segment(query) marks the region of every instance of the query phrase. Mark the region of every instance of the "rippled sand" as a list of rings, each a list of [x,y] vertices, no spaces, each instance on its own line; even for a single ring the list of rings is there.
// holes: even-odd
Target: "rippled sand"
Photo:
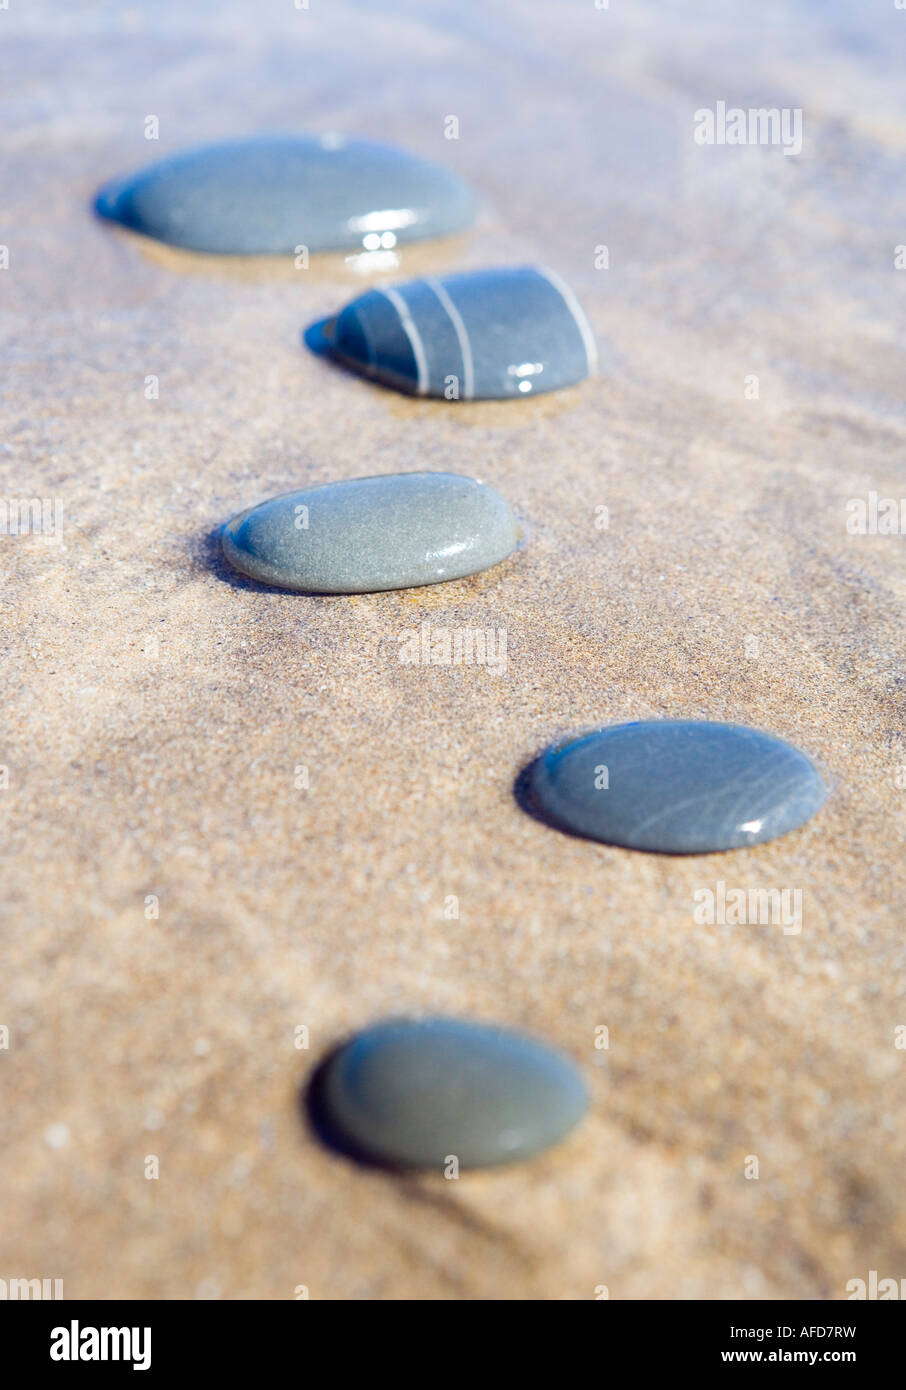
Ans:
[[[848,499],[905,495],[903,273],[894,269],[895,245],[906,242],[905,13],[844,5],[653,4],[323,5],[170,4],[141,7],[9,8],[2,20],[7,174],[0,232],[2,472],[6,494],[60,499],[64,539],[1,537],[3,634],[0,816],[4,1113],[0,1276],[64,1277],[66,1296],[276,1298],[465,1298],[722,1297],[844,1298],[848,1279],[906,1273],[902,1172],[906,1074],[894,1031],[904,1023],[906,553],[902,536],[846,534]],[[250,129],[307,127],[377,134],[449,163],[479,189],[485,209],[472,237],[406,252],[399,274],[540,259],[569,279],[598,333],[605,374],[558,397],[496,406],[411,402],[346,375],[302,347],[301,332],[357,292],[364,275],[335,257],[299,273],[284,263],[229,264],[153,248],[92,219],[89,200],[100,182],[173,148]],[[299,1090],[319,1059],[347,1032],[383,1015],[425,1009],[524,1027],[575,1056],[593,1086],[592,1115],[561,1147],[533,1163],[487,1174],[400,1180],[359,1169],[317,1145],[300,1111]],[[520,770],[553,738],[597,723],[662,715],[727,719],[772,729],[819,759],[835,786],[824,812],[794,835],[747,852],[681,860],[636,855],[561,836],[519,810],[512,789]],[[501,490],[518,510],[524,545],[498,570],[433,589],[332,600],[272,592],[238,579],[219,560],[216,529],[239,509],[297,485],[409,467],[474,472]],[[803,108],[804,149],[697,146],[693,113],[717,103]],[[421,624],[506,630],[507,670],[399,664],[400,639]],[[804,929],[696,923],[694,893],[718,885],[802,890]],[[147,115],[159,117],[160,141],[143,139]],[[460,140],[443,139],[448,114],[459,116]]]

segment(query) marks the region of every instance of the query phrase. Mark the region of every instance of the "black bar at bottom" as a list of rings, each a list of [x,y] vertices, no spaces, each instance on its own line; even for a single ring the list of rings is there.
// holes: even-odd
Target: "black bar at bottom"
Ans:
[[[273,1302],[142,1302],[141,1301],[0,1302],[0,1333],[5,1363],[14,1355],[19,1375],[42,1371],[67,1377],[81,1370],[97,1375],[192,1371],[234,1379],[250,1368],[306,1379],[325,1353],[348,1375],[354,1360],[361,1357],[369,1375],[396,1367],[416,1371],[419,1324],[431,1335],[433,1369],[426,1361],[419,1374],[449,1381],[459,1361],[467,1375],[479,1367],[494,1372],[469,1335],[473,1318],[477,1331],[490,1331],[511,1377],[518,1354],[543,1345],[575,1367],[578,1336],[589,1335],[588,1347],[602,1373],[627,1365],[640,1372],[771,1371],[781,1366],[820,1372],[831,1367],[878,1373],[897,1362],[905,1326],[899,1305],[891,1302],[734,1302],[688,1303],[598,1301],[582,1313],[562,1302],[530,1307],[531,1323],[517,1339],[519,1304],[458,1304],[453,1312],[435,1304],[406,1305],[405,1322],[396,1323],[395,1305],[321,1301]],[[551,1344],[546,1339],[568,1328],[570,1343]],[[493,1327],[481,1327],[493,1309]]]

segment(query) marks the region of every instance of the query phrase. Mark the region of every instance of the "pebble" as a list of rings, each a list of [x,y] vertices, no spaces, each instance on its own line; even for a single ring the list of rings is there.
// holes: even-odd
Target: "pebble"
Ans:
[[[778,737],[743,726],[714,722],[663,720],[614,725],[548,749],[532,766],[528,785],[535,808],[558,827],[608,844],[646,851],[680,854],[706,853],[762,843],[799,827],[821,808],[828,791],[820,773],[806,755]]]
[[[264,135],[212,144],[181,152],[104,186],[94,203],[98,214],[165,243],[202,252],[229,254],[298,253],[303,246],[309,252],[393,247],[398,243],[450,234],[470,226],[477,210],[472,191],[452,172],[391,145],[330,134],[314,135]]]
[[[507,502],[494,488],[473,478],[446,472],[413,472],[366,477],[302,489],[277,496],[235,516],[224,529],[222,543],[226,557],[237,570],[259,582],[306,593],[343,594],[377,592],[431,584],[475,574],[503,560],[517,545],[517,527]]]
[[[449,1018],[384,1021],[355,1036],[328,1060],[322,1083],[322,1102],[331,1130],[354,1153],[385,1165],[450,1169],[451,1158],[466,1169],[525,1159],[561,1140],[587,1109],[587,1091],[580,1072],[568,1057],[529,1036],[495,1027]]]
[[[419,278],[396,286],[370,290],[347,305],[336,318],[320,325],[325,350],[347,365],[373,379],[407,393],[449,399],[513,399],[573,385],[595,371],[598,357],[591,328],[571,289],[552,271],[535,267],[508,267],[447,276]]]

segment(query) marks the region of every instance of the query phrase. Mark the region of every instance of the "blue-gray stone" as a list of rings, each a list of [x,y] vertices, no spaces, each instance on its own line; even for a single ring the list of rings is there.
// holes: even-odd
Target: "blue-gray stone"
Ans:
[[[454,173],[398,148],[378,142],[328,135],[265,135],[204,146],[171,156],[127,177],[115,180],[99,191],[95,207],[100,214],[148,236],[179,247],[214,253],[294,253],[301,244],[311,252],[368,248],[450,234],[471,225],[476,207],[473,194]]]
[[[473,478],[445,472],[416,472],[366,477],[302,489],[277,496],[237,515],[224,528],[222,543],[227,558],[236,569],[260,582],[307,593],[350,594],[421,586],[475,574],[503,560],[517,545],[517,527],[507,502],[492,487]]]
[[[447,1018],[382,1022],[356,1036],[329,1059],[323,1079],[321,1101],[329,1132],[359,1155],[389,1166],[444,1168],[454,1156],[462,1169],[495,1165],[529,1157],[562,1139],[587,1109],[587,1091],[581,1075],[571,1059],[528,1036],[500,1028]]]
[[[339,360],[371,378],[405,392],[453,400],[518,398],[576,384],[596,369],[596,345],[587,319],[569,287],[554,272],[536,267],[509,267],[433,278],[422,278],[392,287],[372,289],[347,305],[336,318],[323,325],[324,346]]]
[[[549,749],[532,765],[528,789],[536,810],[559,827],[611,845],[656,852],[687,854],[727,850],[767,841],[801,825],[820,809],[828,793],[824,780],[807,755],[778,737],[739,725],[666,719],[614,725]]]

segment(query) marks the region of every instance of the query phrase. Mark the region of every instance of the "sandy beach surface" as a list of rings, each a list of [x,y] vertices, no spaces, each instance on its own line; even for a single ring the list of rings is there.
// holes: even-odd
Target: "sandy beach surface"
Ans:
[[[62,535],[1,536],[0,852],[2,862],[0,1277],[63,1278],[67,1298],[361,1299],[584,1299],[845,1298],[849,1279],[906,1275],[903,1169],[906,1098],[906,555],[903,534],[850,534],[852,500],[905,497],[906,13],[891,5],[694,3],[366,3],[12,4],[0,16],[4,103],[0,371],[2,495],[53,500],[62,508]],[[394,276],[539,260],[566,278],[587,310],[602,352],[601,376],[555,396],[498,405],[413,401],[360,380],[307,351],[300,335],[369,282],[342,258],[230,261],[159,249],[92,217],[92,194],[105,179],[206,139],[269,129],[339,130],[390,139],[456,170],[478,190],[483,211],[470,235],[404,252]],[[435,1012],[501,1021],[554,1043],[580,1063],[593,1094],[589,1116],[560,1147],[528,1163],[451,1180],[366,1171],[319,1144],[299,1100],[318,1061],[349,1032],[385,1015]],[[799,831],[750,851],[682,859],[635,854],[558,834],[520,810],[513,792],[518,773],[550,740],[606,722],[654,717],[724,718],[774,731],[815,757],[833,786],[824,811]],[[234,512],[296,485],[424,467],[479,475],[511,500],[524,535],[518,552],[485,575],[426,589],[343,598],[305,598],[243,581],[220,560],[218,530]],[[694,112],[717,104],[802,110],[802,147],[697,145]],[[400,641],[422,625],[506,631],[507,669],[400,664]],[[732,888],[800,891],[803,928],[696,921],[696,892]]]

